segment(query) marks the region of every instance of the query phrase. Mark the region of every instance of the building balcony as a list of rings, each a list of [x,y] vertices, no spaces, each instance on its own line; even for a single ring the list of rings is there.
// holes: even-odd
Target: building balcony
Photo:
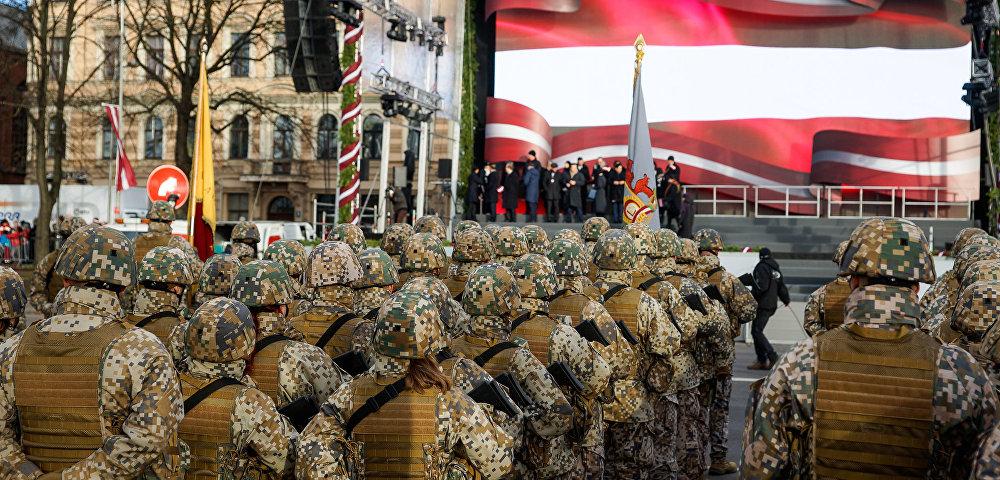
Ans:
[[[304,166],[306,162],[296,159],[269,159],[265,160],[249,160],[245,161],[243,171],[239,178],[240,182],[260,182],[283,183],[307,183],[309,179],[308,175]]]

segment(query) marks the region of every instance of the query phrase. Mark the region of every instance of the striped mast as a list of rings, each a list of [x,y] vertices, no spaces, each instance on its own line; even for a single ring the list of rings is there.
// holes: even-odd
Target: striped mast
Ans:
[[[338,141],[340,145],[340,153],[338,157],[337,223],[348,223],[359,224],[360,214],[358,207],[358,194],[360,182],[361,124],[360,120],[362,93],[360,81],[362,58],[359,41],[362,37],[364,12],[362,10],[359,14],[360,25],[356,27],[347,24],[344,36],[344,53],[341,61],[342,65],[351,62],[344,72],[341,89],[342,93],[342,111],[338,131]],[[345,90],[350,84],[355,86]],[[346,58],[351,54],[354,58]]]

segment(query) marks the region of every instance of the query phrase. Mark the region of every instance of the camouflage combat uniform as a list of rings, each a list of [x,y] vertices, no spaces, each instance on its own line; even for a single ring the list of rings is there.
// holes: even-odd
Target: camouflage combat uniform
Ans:
[[[542,255],[546,255],[548,251],[550,244],[547,234],[544,229],[536,225],[527,225],[521,228],[522,231],[525,235],[529,252]]]
[[[260,234],[258,228],[254,223],[247,221],[241,221],[234,226],[231,236],[231,253],[237,256],[240,260],[244,264],[257,259],[257,253],[256,248],[260,241]]]
[[[242,263],[234,254],[216,254],[209,258],[205,263],[197,283],[197,292],[192,307],[196,308],[202,304],[214,298],[222,296],[228,296],[234,279]]]
[[[354,309],[361,317],[368,319],[374,319],[377,311],[392,293],[391,288],[398,282],[398,273],[391,260],[385,252],[377,248],[371,248],[361,252],[358,256],[361,273],[360,278],[352,283],[356,293]]]
[[[24,314],[27,304],[27,294],[20,275],[12,267],[0,267],[0,343],[26,328],[24,321]]]
[[[56,265],[56,273],[75,283],[104,282],[116,291],[87,286],[67,286],[56,299],[53,316],[40,321],[0,345],[0,470],[7,479],[32,479],[46,472],[60,472],[63,479],[131,478],[147,472],[162,478],[181,475],[176,429],[183,415],[180,388],[167,351],[152,333],[128,325],[117,296],[123,286],[133,284],[135,267],[131,243],[121,232],[102,227],[87,227],[73,233],[63,246],[65,253]]]
[[[279,408],[301,397],[311,396],[317,400],[326,398],[349,377],[332,363],[332,359],[321,349],[306,343],[290,339],[286,333],[291,329],[284,315],[280,312],[281,306],[287,306],[293,298],[286,271],[278,263],[266,261],[254,261],[242,266],[234,281],[230,297],[244,304],[252,310],[257,325],[256,348],[247,373],[255,382],[258,388],[269,396]],[[310,274],[307,266],[307,283]]]
[[[589,271],[588,278],[593,282],[596,278],[598,268],[592,261],[594,247],[600,236],[610,228],[610,224],[606,218],[599,216],[595,216],[586,220],[581,228],[580,235],[581,245],[584,246],[586,255],[589,260]]]
[[[854,231],[839,271],[862,281],[848,299],[844,325],[801,342],[783,356],[750,400],[752,408],[745,436],[741,478],[811,478],[818,476],[869,478],[886,474],[916,478],[968,478],[977,447],[987,438],[995,421],[997,399],[982,368],[961,348],[940,344],[917,329],[920,313],[914,284],[934,281],[934,267],[923,232],[911,222],[896,218],[875,218],[864,221]]]
[[[425,215],[415,221],[413,227],[414,233],[430,233],[437,237],[439,241],[443,242],[447,241],[447,230],[439,216],[433,215]]]
[[[478,405],[457,388],[445,389],[433,386],[419,390],[403,389],[394,397],[382,402],[378,411],[369,414],[349,431],[346,426],[353,413],[388,385],[405,377],[412,361],[428,362],[441,348],[440,339],[444,338],[436,310],[430,301],[417,292],[401,292],[391,297],[379,314],[376,329],[373,335],[376,357],[372,370],[341,386],[336,393],[324,402],[320,412],[303,432],[298,451],[295,476],[300,479],[351,479],[358,475],[371,479],[415,478],[469,480],[475,478],[498,479],[509,471],[513,462],[514,441],[493,419],[501,414],[488,406]]]
[[[983,244],[973,243],[968,246],[956,257],[952,271],[958,283],[954,289],[949,286],[932,300],[927,309],[921,310],[921,317],[924,321],[920,326],[921,330],[929,333],[937,331],[941,322],[949,320],[953,315],[960,291],[960,286],[968,269],[976,263],[986,260],[1000,260],[1000,247]],[[978,239],[991,237],[978,236],[973,238],[973,242]]]
[[[293,316],[297,312],[305,311],[308,307],[307,293],[302,284],[302,276],[305,269],[307,254],[305,247],[296,240],[279,239],[269,245],[264,252],[264,260],[276,261],[283,266],[288,274],[294,293],[294,299],[289,306],[289,315]]]
[[[806,303],[803,324],[805,331],[811,336],[828,330],[843,323],[844,304],[851,291],[849,279],[845,276],[838,275],[835,279],[820,287],[809,295]],[[833,259],[834,264],[839,266],[849,242],[845,241],[840,243]]]
[[[491,223],[482,227],[484,231],[485,231],[489,234],[496,240],[496,236],[500,229],[500,225]]]
[[[294,329],[304,334],[304,341],[311,345],[319,346],[332,358],[346,352],[349,348],[351,333],[361,319],[356,316],[355,306],[357,294],[351,284],[361,278],[362,272],[358,258],[353,249],[344,242],[334,241],[326,241],[315,247],[310,253],[304,272],[306,286],[310,291],[310,304],[307,310],[291,318],[290,323]],[[325,343],[319,340],[326,338]]]
[[[566,317],[557,318],[549,313],[548,298],[556,292],[556,275],[553,267],[546,257],[536,254],[526,254],[515,262],[513,270],[521,300],[511,325],[511,335],[526,340],[533,355],[546,366],[564,361],[582,385],[582,391],[576,391],[567,386],[562,386],[563,393],[574,407],[574,425],[579,426],[569,433],[539,443],[547,447],[548,461],[545,466],[532,470],[532,476],[539,479],[562,478],[571,479],[574,473],[582,470],[581,459],[574,451],[574,446],[580,443],[590,426],[591,413],[602,408],[596,397],[607,388],[611,374],[609,365],[569,323]]]
[[[957,313],[957,307],[960,303],[960,299],[971,285],[981,281],[992,280],[1000,280],[1000,260],[988,259],[972,263],[965,268],[959,285],[956,291],[956,308],[951,317],[945,317],[945,309],[934,306],[928,309],[928,313],[933,312],[931,317],[923,319],[921,329],[943,343],[952,343],[960,339],[964,335],[954,328],[953,319]]]
[[[128,318],[129,323],[153,333],[168,349],[176,369],[182,372],[185,353],[182,342],[176,343],[187,323],[182,314],[184,291],[195,279],[190,272],[186,257],[182,251],[176,248],[159,246],[152,249],[140,263],[137,276],[139,285],[136,290],[135,306]],[[180,287],[182,293],[176,293],[168,289]]]
[[[416,233],[409,238],[405,244],[400,257],[401,273],[399,279],[400,283],[405,283],[411,278],[427,276],[439,278],[443,275],[447,278],[448,261],[442,242],[432,233]]]
[[[397,271],[401,271],[401,266],[399,262],[401,253],[406,242],[414,233],[410,225],[403,223],[396,223],[387,227],[383,235],[380,245],[381,249],[387,253],[393,261]]]
[[[52,315],[52,303],[58,293],[63,287],[62,279],[55,271],[56,262],[62,249],[61,247],[48,253],[36,266],[28,286],[30,303],[45,319]],[[73,232],[87,225],[80,217],[69,217],[60,223],[58,231],[62,239],[67,239]]]
[[[493,237],[481,229],[469,229],[456,234],[454,238],[454,247],[452,259],[455,263],[455,270],[445,282],[453,298],[460,300],[460,296],[464,291],[466,281],[473,271],[481,265],[493,261],[495,252]]]
[[[579,232],[573,229],[565,228],[557,231],[551,240],[564,239],[569,239],[583,246],[583,240]]]
[[[528,253],[527,239],[524,233],[520,228],[512,226],[504,226],[497,232],[495,245],[496,249],[496,257],[494,261],[503,265],[509,269],[523,255]]]
[[[135,258],[139,261],[145,258],[146,254],[154,248],[160,246],[168,246],[172,236],[171,222],[175,221],[175,212],[172,206],[166,201],[153,201],[145,217],[149,220],[147,232],[137,235],[133,241]]]
[[[987,329],[982,341],[978,349],[978,354],[976,357],[984,369],[993,386],[995,392],[1000,396],[1000,326],[1000,322],[994,321]],[[995,305],[990,308],[996,308]]]
[[[453,236],[454,236],[464,231],[472,229],[482,229],[481,225],[477,222],[473,220],[463,220],[459,222],[454,224],[453,232]]]
[[[185,401],[213,382],[224,378],[231,383],[217,390],[187,412],[179,427],[179,436],[191,449],[193,460],[185,478],[230,478],[242,475],[276,479],[290,477],[295,463],[294,453],[298,435],[287,418],[279,414],[272,399],[258,389],[250,378],[245,376],[246,358],[253,352],[255,341],[255,327],[250,311],[242,304],[229,298],[219,297],[208,302],[196,311],[186,332],[185,344],[189,354],[187,372],[179,375]]]
[[[356,255],[368,248],[363,232],[357,225],[347,223],[345,224],[338,224],[331,232],[326,241],[337,241],[347,243],[354,251]]]
[[[196,308],[195,299],[197,295],[198,287],[197,279],[200,278],[204,265],[193,246],[184,238],[177,236],[171,236],[168,246],[182,250],[188,260],[188,264],[195,282],[188,287],[183,303],[182,314],[185,319],[189,318]]]
[[[959,280],[955,276],[954,269],[942,273],[930,287],[926,290],[919,303],[922,312],[927,310],[930,306],[932,301],[942,294],[950,295],[958,288]],[[989,243],[988,239],[989,235],[984,231],[978,228],[963,228],[956,236],[950,252],[953,256],[957,256],[964,248],[973,243]],[[982,235],[985,238],[975,238]]]

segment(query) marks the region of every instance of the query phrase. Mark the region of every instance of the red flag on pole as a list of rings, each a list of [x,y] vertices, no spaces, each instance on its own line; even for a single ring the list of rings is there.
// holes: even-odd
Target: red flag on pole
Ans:
[[[117,162],[118,166],[115,179],[117,192],[133,187],[137,184],[136,178],[134,172],[125,152],[122,144],[119,131],[120,120],[119,111],[119,106],[106,104],[105,103],[104,107],[108,115],[115,137],[117,154]]]

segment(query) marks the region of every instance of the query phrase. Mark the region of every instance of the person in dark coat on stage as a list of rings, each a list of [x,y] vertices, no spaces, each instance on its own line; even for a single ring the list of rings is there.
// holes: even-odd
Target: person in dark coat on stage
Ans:
[[[476,216],[479,212],[480,200],[482,196],[484,185],[480,167],[474,166],[472,171],[469,175],[467,179],[466,206],[463,218],[467,220],[474,220]]]
[[[544,190],[545,206],[546,210],[545,215],[545,221],[550,222],[558,222],[559,212],[559,203],[563,184],[562,173],[558,170],[558,166],[556,162],[551,162],[548,169],[544,171],[541,178],[542,188]]]
[[[540,173],[536,165],[536,161],[532,160],[527,163],[522,183],[525,189],[525,199],[527,206],[527,222],[533,222],[537,221],[537,207],[539,196]],[[530,153],[533,157],[534,152]]]
[[[513,162],[507,162],[505,169],[505,175],[503,181],[503,207],[505,211],[504,217],[507,222],[516,222],[516,211],[520,187],[520,177],[516,171]]]
[[[592,173],[594,194],[593,205],[593,211],[596,216],[606,217],[608,204],[607,199],[607,189],[608,185],[607,168],[603,158],[599,157]]]
[[[577,162],[571,162],[567,178],[566,185],[568,191],[566,219],[567,223],[578,222],[582,222],[583,191],[586,181],[586,177],[578,169]]]
[[[681,222],[682,191],[680,181],[680,167],[675,161],[673,156],[669,156],[667,160],[667,166],[664,173],[666,181],[665,192],[662,196],[667,215],[667,220],[664,225],[669,228],[671,224],[675,221],[679,230]]]
[[[496,210],[498,198],[498,191],[501,187],[499,172],[495,172],[495,165],[487,163],[484,168],[486,173],[485,178],[486,187],[484,195],[485,201],[484,207],[486,210],[487,222],[496,222]]]

